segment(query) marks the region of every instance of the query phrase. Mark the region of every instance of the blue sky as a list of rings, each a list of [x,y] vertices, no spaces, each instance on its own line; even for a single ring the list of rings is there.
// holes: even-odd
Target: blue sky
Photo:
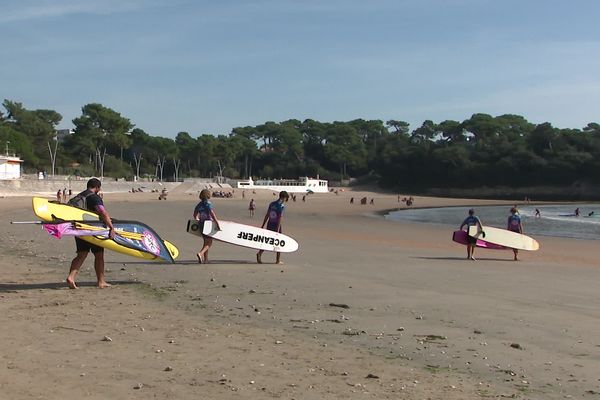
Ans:
[[[0,16],[0,98],[21,102],[27,109],[53,109],[64,116],[60,127],[69,128],[86,103],[100,103],[115,110],[151,135],[171,137],[184,130],[194,137],[207,133],[228,134],[234,127],[260,124],[267,121],[310,118],[325,122],[356,119],[406,120],[413,130],[427,118],[439,123],[446,119],[463,120],[478,112],[500,115],[507,113],[521,114],[533,123],[550,122],[557,127],[580,128],[591,122],[600,122],[600,34],[597,26],[600,4],[597,0],[155,0],[21,0],[2,5]]]

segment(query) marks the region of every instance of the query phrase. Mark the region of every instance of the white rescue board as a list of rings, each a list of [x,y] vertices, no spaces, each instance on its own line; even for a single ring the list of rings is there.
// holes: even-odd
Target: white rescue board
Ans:
[[[227,221],[220,220],[219,223],[221,230],[217,230],[215,224],[211,221],[204,221],[203,228],[198,221],[191,219],[187,225],[187,232],[197,236],[207,235],[217,240],[236,245],[255,249],[276,252],[292,252],[297,251],[299,246],[297,241],[286,235],[265,229],[243,224]]]
[[[485,232],[485,237],[483,236],[482,231],[479,231],[477,226],[470,226],[468,232],[469,236],[481,240],[498,245],[514,249],[523,250],[534,251],[539,249],[539,243],[534,239],[526,235],[504,229],[487,226],[483,226],[483,232]]]

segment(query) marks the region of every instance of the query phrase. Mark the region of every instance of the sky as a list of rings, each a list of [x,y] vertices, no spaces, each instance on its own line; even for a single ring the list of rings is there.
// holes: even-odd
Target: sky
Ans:
[[[268,121],[315,119],[322,122],[347,121],[355,119],[404,120],[415,130],[424,121],[465,120],[475,113],[522,115],[532,123],[549,122],[560,128],[581,128],[591,122],[600,122],[600,31],[597,27],[600,0],[147,0],[3,0],[0,9],[0,98],[22,103],[26,109],[53,109],[64,117],[58,128],[72,128],[84,105],[97,102],[116,111],[152,136],[174,137],[182,130],[195,137],[205,134],[229,134],[234,127],[258,125]]]

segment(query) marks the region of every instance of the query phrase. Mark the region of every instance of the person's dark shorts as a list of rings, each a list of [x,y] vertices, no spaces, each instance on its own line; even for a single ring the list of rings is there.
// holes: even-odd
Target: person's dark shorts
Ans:
[[[94,254],[104,251],[102,247],[92,244],[81,239],[77,237],[75,238],[77,253],[83,252],[87,252],[91,251]]]
[[[477,240],[477,239],[471,236],[467,235],[467,240],[469,244],[476,244]]]
[[[282,230],[280,226],[278,231],[277,226],[277,224],[267,224],[267,225],[266,229],[272,231],[280,233],[282,233]]]

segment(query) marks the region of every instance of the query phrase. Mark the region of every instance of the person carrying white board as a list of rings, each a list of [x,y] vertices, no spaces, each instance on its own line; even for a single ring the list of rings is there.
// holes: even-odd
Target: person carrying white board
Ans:
[[[473,215],[475,213],[474,209],[469,209],[468,213],[469,215],[462,223],[459,229],[460,231],[465,226],[467,226],[467,233],[469,229],[469,226],[473,226],[477,225],[479,229],[483,233],[483,237],[485,237],[485,232],[484,234],[482,224],[478,216]],[[477,240],[476,238],[467,235],[468,244],[467,245],[467,259],[475,260],[474,255],[474,250],[476,246]]]
[[[276,232],[282,233],[281,223],[283,218],[283,214],[285,206],[284,203],[289,200],[289,195],[287,191],[280,191],[278,200],[277,200],[270,203],[262,223],[261,228],[264,228],[266,223],[266,229]],[[256,257],[259,264],[263,262],[261,258],[264,250],[259,250]],[[281,259],[281,253],[277,251],[275,264],[282,264]]]
[[[512,207],[510,211],[511,214],[509,215],[507,223],[507,230],[518,233],[523,235],[523,227],[521,219],[519,215],[516,207]],[[514,257],[514,261],[518,261],[518,250],[513,248]]]
[[[201,226],[202,226],[205,221],[214,221],[218,230],[220,230],[220,226],[211,202],[209,201],[211,194],[208,189],[203,189],[200,193],[199,197],[201,201],[195,206],[193,217],[195,220],[199,221]],[[208,263],[208,251],[212,245],[213,239],[209,236],[203,234],[203,246],[199,253],[197,253],[198,263]]]

